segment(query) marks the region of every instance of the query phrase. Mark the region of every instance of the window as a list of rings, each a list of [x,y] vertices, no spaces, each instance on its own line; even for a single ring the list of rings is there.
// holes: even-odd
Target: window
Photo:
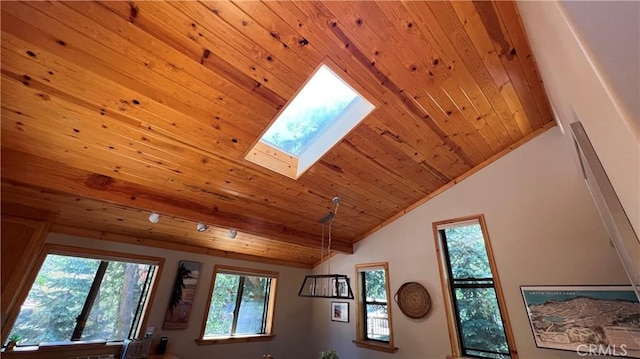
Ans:
[[[389,288],[388,263],[374,263],[366,264],[356,265],[357,287],[357,340],[354,341],[358,346],[383,351],[394,352],[398,349],[393,346],[393,341],[391,319],[391,309],[389,305]]]
[[[273,314],[278,273],[240,268],[219,266],[215,266],[211,294],[208,306],[208,313],[199,343],[204,344],[233,341],[237,339],[244,341],[251,341],[246,338],[257,340],[267,340],[271,338]]]
[[[42,261],[34,281],[17,315],[9,335],[19,335],[21,345],[37,345],[41,343],[95,340],[115,341],[134,338],[142,327],[145,310],[156,273],[161,259],[157,258],[131,256],[107,252],[87,254],[83,249],[48,245],[45,249]]]
[[[374,106],[337,75],[327,64],[323,63],[278,116],[245,158],[250,161],[292,178],[296,179],[339,141],[373,110]]]
[[[458,357],[462,355],[470,357],[504,359],[517,357],[505,306],[483,216],[476,216],[449,221],[434,223],[434,230],[436,234],[436,246],[440,254],[439,258],[443,290],[445,294],[453,356]]]

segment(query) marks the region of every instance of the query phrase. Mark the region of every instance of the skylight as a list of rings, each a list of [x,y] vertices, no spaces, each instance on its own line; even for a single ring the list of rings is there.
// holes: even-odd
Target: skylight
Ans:
[[[246,158],[253,162],[295,179],[299,176],[339,141],[373,110],[374,106],[339,77],[326,65],[322,65],[275,120]]]
[[[262,141],[297,156],[304,150],[306,146],[331,124],[337,120],[340,114],[359,95],[333,73],[327,66],[323,65],[315,74],[286,108],[262,137]]]

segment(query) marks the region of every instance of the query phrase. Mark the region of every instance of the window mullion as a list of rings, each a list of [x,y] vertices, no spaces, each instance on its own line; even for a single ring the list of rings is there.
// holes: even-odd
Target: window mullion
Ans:
[[[453,277],[454,278],[450,261],[450,257],[448,245],[445,230],[441,229],[439,231],[441,238],[442,249],[443,249],[446,267],[450,279],[448,282],[449,289],[451,294],[451,301],[453,305],[455,313],[455,318],[457,331],[462,337],[462,326],[460,321],[458,301],[457,301]],[[458,346],[462,349],[462,338],[460,337]]]
[[[365,339],[369,339],[368,336],[367,327],[368,329],[368,323],[369,319],[367,313],[367,295],[366,280],[366,276],[365,272],[360,272],[361,280],[361,285],[362,289],[360,294],[363,304],[361,308],[362,314],[362,318],[364,318],[364,323],[363,334]]]
[[[129,330],[128,337],[129,339],[133,338],[135,334],[134,332],[137,328],[139,324],[141,318],[144,305],[147,300],[148,293],[152,282],[155,271],[155,266],[147,265],[147,270],[146,279],[143,285],[142,289],[134,315],[134,319]]]
[[[236,304],[234,309],[232,327],[231,331],[231,335],[235,335],[237,327],[237,324],[239,313],[241,303],[244,289],[245,276],[240,276],[239,280],[238,289],[236,300]]]
[[[452,287],[455,289],[456,288],[494,288],[495,290],[495,284],[493,283],[485,283],[481,284],[471,283],[452,283]]]
[[[503,355],[509,355],[511,354],[507,351],[508,352],[489,351],[491,350],[482,349],[478,349],[470,347],[464,347],[463,345],[464,354],[467,355],[472,355],[474,354],[470,354],[466,351],[472,350],[470,351],[475,351],[485,353]]]
[[[81,312],[76,319],[76,325],[73,333],[71,339],[72,341],[76,341],[80,340],[81,336],[86,324],[87,319],[89,315],[94,302],[97,296],[101,284],[107,269],[109,262],[105,260],[101,261],[96,273],[89,292],[86,299]]]
[[[266,282],[265,289],[265,294],[263,304],[263,309],[264,307],[263,314],[261,332],[261,333],[265,333],[266,331],[266,326],[269,310],[268,305],[270,296],[271,286],[271,278],[265,278]]]
[[[469,278],[451,278],[455,281],[461,281],[465,282],[474,281],[493,281],[493,277],[481,278],[467,277]]]

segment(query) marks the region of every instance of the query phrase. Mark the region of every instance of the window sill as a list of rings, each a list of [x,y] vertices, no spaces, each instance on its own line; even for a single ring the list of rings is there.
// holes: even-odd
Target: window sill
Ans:
[[[273,339],[276,335],[268,334],[262,335],[252,335],[242,336],[224,337],[220,337],[204,339],[196,339],[197,345],[211,345],[216,344],[239,343],[250,342],[269,341]]]
[[[398,348],[387,344],[386,345],[381,343],[371,341],[357,340],[353,340],[353,344],[354,343],[359,347],[374,350],[381,351],[389,353],[393,353],[397,352]]]
[[[88,356],[108,354],[120,355],[123,343],[121,342],[103,342],[105,341],[93,342],[74,342],[52,343],[30,346],[18,346],[11,350],[2,349],[2,357],[11,358],[51,358],[53,351],[56,356],[74,357],[81,356]]]

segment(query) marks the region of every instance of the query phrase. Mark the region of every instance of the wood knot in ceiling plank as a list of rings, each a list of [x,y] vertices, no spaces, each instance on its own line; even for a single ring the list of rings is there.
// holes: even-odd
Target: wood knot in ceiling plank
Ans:
[[[115,180],[111,177],[103,175],[97,174],[90,174],[85,182],[86,186],[93,189],[104,190],[108,189],[110,185],[114,184]]]
[[[507,60],[511,60],[516,56],[516,51],[509,43],[506,38],[500,25],[500,22],[498,16],[491,2],[475,1],[473,2],[488,33],[492,40],[499,44],[500,50],[499,56],[506,56]]]
[[[130,4],[130,12],[129,21],[133,23],[135,20],[137,16],[139,11],[137,6],[133,4]]]

